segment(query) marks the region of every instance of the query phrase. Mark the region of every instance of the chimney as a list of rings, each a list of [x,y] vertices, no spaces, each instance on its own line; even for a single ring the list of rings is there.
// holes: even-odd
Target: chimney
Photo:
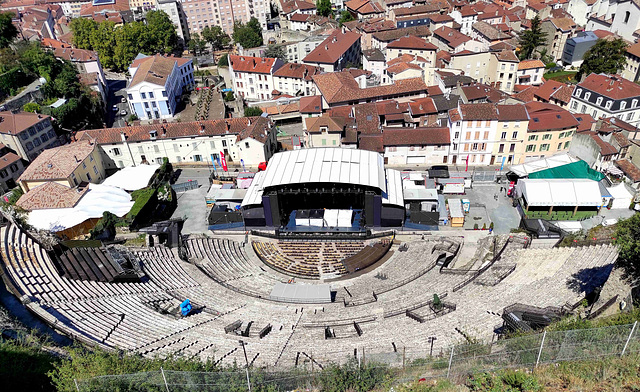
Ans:
[[[157,131],[155,130],[151,130],[149,131],[150,139],[152,140],[156,140],[157,136]]]
[[[205,127],[203,123],[198,124],[200,125],[200,133],[204,133],[205,131]]]
[[[77,160],[75,161],[79,163],[81,161],[76,157],[78,156],[74,155],[74,159]]]
[[[248,119],[248,123],[247,126],[251,126],[251,119]]]
[[[346,33],[346,29],[343,25],[342,27],[342,34],[345,34]]]
[[[126,134],[122,131],[120,132],[121,140],[121,141],[126,142],[127,138]]]
[[[167,134],[167,130],[165,126],[163,126],[165,125],[161,126],[161,128],[163,135],[166,135]]]
[[[325,50],[329,51],[328,50],[328,45],[325,44]]]

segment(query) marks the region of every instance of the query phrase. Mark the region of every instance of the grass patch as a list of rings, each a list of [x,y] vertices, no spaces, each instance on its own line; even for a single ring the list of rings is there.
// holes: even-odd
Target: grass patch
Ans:
[[[550,80],[554,80],[563,83],[570,83],[574,84],[577,83],[576,77],[577,71],[560,71],[556,72],[550,72],[543,75],[545,79]]]
[[[141,234],[134,238],[130,238],[125,241],[124,246],[135,247],[141,247],[146,245],[145,236],[145,234]]]
[[[131,195],[134,202],[133,206],[127,215],[127,219],[131,221],[135,218],[142,209],[155,195],[155,189],[149,187],[134,191]]]

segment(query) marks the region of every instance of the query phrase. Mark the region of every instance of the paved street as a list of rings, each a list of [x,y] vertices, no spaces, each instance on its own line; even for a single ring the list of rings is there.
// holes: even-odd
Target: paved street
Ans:
[[[209,182],[208,178],[210,173],[208,169],[199,169],[186,168],[182,169],[176,169],[181,171],[176,183],[186,182],[190,180],[197,180],[200,186],[196,189],[177,194],[178,200],[178,205],[171,218],[186,218],[182,232],[183,234],[198,233],[205,233],[208,229],[208,225],[207,221],[208,213],[208,208],[206,207],[205,196],[209,188]]]
[[[125,120],[129,117],[130,113],[126,99],[126,94],[125,90],[126,84],[126,80],[118,79],[107,79],[109,93],[106,107],[107,109],[106,120],[108,127],[125,127]],[[125,115],[120,114],[122,110],[126,111]],[[118,110],[113,110],[115,105]],[[125,98],[125,102],[122,102],[122,98]]]

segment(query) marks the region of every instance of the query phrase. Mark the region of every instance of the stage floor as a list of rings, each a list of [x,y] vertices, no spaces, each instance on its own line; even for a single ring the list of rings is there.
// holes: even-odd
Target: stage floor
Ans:
[[[290,215],[289,220],[287,224],[284,228],[284,230],[292,232],[337,232],[360,232],[364,230],[364,227],[362,225],[362,217],[363,210],[352,210],[354,214],[352,225],[351,227],[331,227],[309,226],[302,226],[296,225],[296,215],[298,211],[294,210]]]

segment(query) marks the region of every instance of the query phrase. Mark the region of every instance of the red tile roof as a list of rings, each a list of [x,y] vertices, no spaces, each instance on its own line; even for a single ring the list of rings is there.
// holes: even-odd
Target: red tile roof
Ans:
[[[10,134],[15,135],[36,124],[49,118],[49,116],[27,112],[23,112],[13,113],[9,111],[0,112],[0,133]]]
[[[304,58],[303,62],[326,64],[332,64],[339,60],[342,55],[350,48],[360,40],[360,34],[347,31],[343,33],[338,30],[332,34],[327,38]]]
[[[298,79],[303,79],[306,81],[311,81],[313,76],[317,74],[321,73],[321,68],[314,66],[305,64],[291,63],[286,63],[273,73],[273,76]]]
[[[415,26],[384,31],[377,32],[372,35],[376,40],[383,42],[389,42],[408,35],[411,35],[419,37],[426,37],[431,36],[431,32],[427,26],[422,25],[420,26]]]
[[[403,54],[398,57],[394,59],[392,59],[386,62],[387,66],[390,66],[395,65],[401,63],[408,63],[416,61],[417,62],[422,62],[427,63],[427,60],[423,57],[416,55],[407,54]]]
[[[277,59],[273,58],[266,58],[246,56],[229,55],[229,63],[234,72],[256,73],[261,74],[271,74],[274,65]]]
[[[372,87],[361,89],[351,74],[347,72],[332,72],[313,76],[313,79],[322,95],[329,104],[340,103],[365,99],[383,99],[394,95],[405,94],[418,94],[425,91],[427,88],[422,78],[412,78],[396,81],[394,84]]]
[[[31,163],[19,178],[20,181],[28,181],[49,180],[64,179],[68,178],[89,155],[95,150],[96,146],[93,142],[86,140],[45,150],[39,154],[35,160]]]
[[[640,182],[640,169],[632,162],[627,159],[623,159],[621,160],[617,160],[614,162],[618,168],[623,171],[626,176],[634,182]]]
[[[385,127],[382,133],[384,146],[393,146],[422,145],[450,145],[450,132],[448,127],[427,127],[405,128]]]
[[[554,80],[547,80],[544,84],[540,85],[536,92],[535,91],[535,96],[546,101],[549,101],[552,94],[563,86],[564,84]]]
[[[582,132],[591,130],[592,126],[596,121],[591,115],[584,113],[576,113],[578,114],[574,114],[574,119],[575,117],[579,124],[577,129],[576,132]]]
[[[530,119],[528,129],[530,132],[543,131],[550,131],[568,129],[579,126],[579,123],[571,113],[555,105],[539,102],[531,102],[526,104]]]
[[[290,1],[281,1],[281,5],[283,14],[288,14],[297,10],[306,11],[312,10],[316,9],[316,5],[314,3],[308,2],[301,0],[292,0]]]
[[[449,47],[454,48],[458,47],[466,42],[471,40],[471,38],[449,27],[445,26],[441,26],[441,27],[433,31],[433,35],[438,37],[445,41]]]
[[[354,115],[358,131],[363,135],[370,134],[376,134],[380,133],[380,124],[378,112],[375,103],[368,103],[354,106]]]
[[[376,134],[372,135],[360,135],[359,140],[359,149],[364,150],[377,152],[381,153],[384,152],[383,138],[383,134]]]
[[[322,95],[316,95],[314,96],[307,96],[301,97],[299,102],[300,106],[300,114],[313,113],[322,113]]]
[[[498,119],[501,121],[521,121],[528,120],[529,118],[526,108],[523,104],[511,104],[507,105],[497,105],[498,115]]]
[[[545,64],[540,60],[536,59],[534,60],[524,60],[520,62],[518,66],[518,70],[525,70],[539,68],[545,68]]]
[[[238,141],[251,137],[263,143],[266,141],[270,128],[271,121],[264,117],[243,117],[227,119],[172,123],[162,124],[140,125],[131,127],[98,129],[82,131],[77,134],[77,139],[80,140],[84,137],[95,139],[98,144],[116,144],[122,142],[122,135],[123,132],[128,142],[145,141],[151,139],[150,132],[155,131],[158,140],[166,139],[205,136],[212,136],[228,134],[236,134]]]
[[[387,49],[408,49],[421,50],[436,51],[438,48],[434,45],[426,41],[425,39],[414,36],[405,36],[391,42],[387,45]]]
[[[405,71],[411,69],[419,71],[423,70],[419,65],[411,63],[406,63],[402,62],[387,68],[386,71],[388,73],[394,75]]]
[[[472,101],[486,99],[490,102],[497,102],[502,100],[508,97],[507,94],[493,87],[483,84],[478,83],[467,86],[459,87],[464,94],[468,101]]]
[[[578,87],[590,90],[606,97],[617,100],[636,97],[640,96],[640,85],[632,82],[617,75],[591,74],[578,84]]]
[[[15,205],[29,211],[41,209],[48,209],[73,208],[89,189],[89,187],[79,188],[73,188],[54,182],[47,182],[32,189],[21,197]]]
[[[20,160],[21,160],[21,157],[20,157],[16,154],[12,152],[9,152],[4,155],[0,157],[0,169],[3,169]],[[1,146],[4,147],[4,145]]]
[[[489,103],[477,103],[473,104],[460,104],[459,111],[460,109],[461,118],[468,121],[471,120],[494,120],[498,119],[498,112],[495,104]]]
[[[290,21],[299,22],[307,22],[307,20],[312,16],[308,14],[296,13],[289,18]]]
[[[157,54],[155,55],[142,58],[133,61],[129,68],[137,68],[129,85],[131,87],[143,82],[147,82],[162,85],[164,86],[175,65],[180,66],[190,61],[189,59],[179,58],[171,56],[165,56]]]
[[[424,97],[426,98],[415,99],[409,102],[409,110],[413,117],[426,115],[429,114],[437,114],[438,111],[431,97]]]

